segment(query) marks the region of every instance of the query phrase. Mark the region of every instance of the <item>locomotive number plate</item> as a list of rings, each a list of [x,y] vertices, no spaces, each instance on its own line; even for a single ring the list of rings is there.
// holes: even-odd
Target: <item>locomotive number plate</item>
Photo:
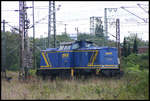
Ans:
[[[64,58],[69,56],[69,54],[67,53],[63,53],[65,54],[62,54],[63,59]]]
[[[106,52],[105,54],[107,55],[111,55],[113,53],[111,52]]]

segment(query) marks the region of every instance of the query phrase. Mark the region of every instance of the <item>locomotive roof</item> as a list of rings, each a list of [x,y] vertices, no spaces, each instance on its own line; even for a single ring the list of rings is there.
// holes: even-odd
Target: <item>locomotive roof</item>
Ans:
[[[90,41],[80,40],[81,41],[77,41],[65,42],[60,43],[60,45],[70,45],[74,43],[79,43],[84,41],[85,42],[90,43],[94,43]]]
[[[115,49],[117,47],[113,47],[103,46],[102,47],[92,46],[93,47],[89,47],[85,48],[87,47],[82,47],[77,50],[87,50],[100,49]],[[72,45],[74,43],[80,43],[84,42],[89,43],[94,43],[90,41],[85,41],[81,40],[83,41],[76,41],[68,42],[64,42],[60,44],[61,46],[66,45]],[[41,50],[44,51],[56,51],[60,48],[48,48],[45,50]]]
[[[59,44],[61,45],[70,45],[76,42],[74,41],[70,42],[63,42]]]
[[[104,47],[95,47],[85,48],[81,48],[77,50],[92,50],[95,49],[93,50],[102,49],[118,49],[116,47],[112,47],[104,46],[106,47],[102,46]],[[45,50],[41,50],[44,51],[57,51],[59,49],[57,48],[48,48]]]

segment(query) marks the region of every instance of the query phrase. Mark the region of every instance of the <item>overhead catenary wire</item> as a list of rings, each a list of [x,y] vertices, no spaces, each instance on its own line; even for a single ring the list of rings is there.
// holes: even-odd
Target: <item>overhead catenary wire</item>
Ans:
[[[47,6],[40,6],[43,7],[49,7]],[[76,18],[75,21],[77,21]],[[134,8],[133,6],[132,8]],[[88,19],[88,18],[87,17],[87,19]]]
[[[137,5],[145,12],[148,13],[148,11],[147,11],[141,6],[142,5],[138,3]]]
[[[126,26],[127,25],[127,26],[130,25],[132,26],[132,24],[128,24],[129,23],[124,24],[126,23],[121,23],[121,24]],[[82,20],[78,19],[79,22]],[[82,5],[85,7],[86,7],[86,5]],[[130,8],[134,8],[136,7],[132,7]],[[83,26],[85,25],[87,24],[83,24]],[[41,23],[43,21],[45,20],[42,20]],[[41,22],[38,23],[39,25],[40,23]],[[47,7],[49,6],[44,6]],[[77,21],[76,19],[75,22]],[[42,5],[41,7],[43,7]],[[44,19],[46,20],[48,19]],[[133,25],[135,25],[134,23]],[[91,4],[91,6],[92,6],[92,5]],[[81,5],[81,7],[82,7],[82,6]],[[88,6],[87,5],[87,7],[88,7]],[[88,18],[87,17],[87,19],[88,19]],[[73,21],[72,20],[72,22],[73,22]],[[63,24],[62,23],[62,25],[63,25]],[[80,25],[81,25],[81,24],[80,23]],[[70,25],[69,24],[69,26],[70,26]]]

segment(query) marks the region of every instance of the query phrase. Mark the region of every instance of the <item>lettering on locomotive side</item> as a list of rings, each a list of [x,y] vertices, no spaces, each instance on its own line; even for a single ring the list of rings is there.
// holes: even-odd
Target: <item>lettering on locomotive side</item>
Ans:
[[[105,54],[107,55],[111,55],[113,53],[111,52],[106,52]]]
[[[67,53],[63,53],[62,56],[64,58],[69,56],[69,54]]]

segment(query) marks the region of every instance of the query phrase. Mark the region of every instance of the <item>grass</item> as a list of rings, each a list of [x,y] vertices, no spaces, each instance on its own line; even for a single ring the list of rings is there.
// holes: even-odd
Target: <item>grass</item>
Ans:
[[[88,78],[88,79],[68,80],[63,80],[59,78],[55,78],[57,79],[52,81],[50,80],[46,80],[44,81],[40,78],[37,79],[33,77],[30,81],[26,82],[19,82],[17,77],[19,73],[15,72],[8,71],[9,76],[11,76],[14,78],[10,81],[12,82],[7,82],[6,80],[2,79],[1,86],[2,87],[1,94],[2,99],[50,99],[90,99],[109,100],[109,99],[113,100],[117,99],[118,100],[123,100],[123,99],[127,100],[132,99],[130,100],[140,99],[145,100],[149,99],[149,87],[148,85],[141,90],[145,90],[140,92],[137,90],[141,88],[135,86],[142,82],[140,78],[134,77],[125,74],[122,78],[118,79],[114,78],[94,77]],[[146,82],[148,83],[148,79]],[[135,80],[139,79],[138,80],[138,81]]]

